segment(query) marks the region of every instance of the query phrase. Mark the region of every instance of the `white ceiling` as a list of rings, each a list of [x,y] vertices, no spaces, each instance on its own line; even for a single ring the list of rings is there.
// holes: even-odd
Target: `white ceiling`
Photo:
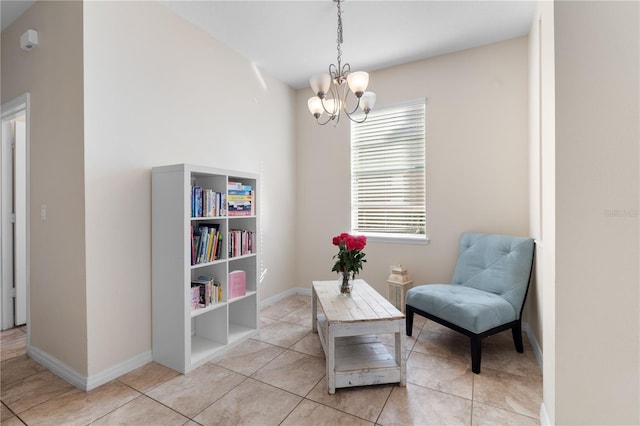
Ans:
[[[533,17],[535,2],[527,0],[414,1],[394,0],[343,0],[342,7],[343,32],[342,61],[350,63],[352,70],[372,71],[390,66],[521,36],[528,34]],[[300,0],[284,1],[262,0],[209,1],[161,0],[167,7],[254,63],[261,69],[295,88],[305,87],[311,75],[327,71],[329,64],[336,62],[337,6],[333,0]],[[5,29],[5,16],[16,17],[30,6],[31,1],[10,1],[2,0],[2,28]]]

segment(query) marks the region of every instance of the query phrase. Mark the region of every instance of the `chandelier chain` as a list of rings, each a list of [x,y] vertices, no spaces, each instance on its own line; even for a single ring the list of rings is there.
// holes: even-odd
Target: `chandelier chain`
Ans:
[[[337,32],[337,55],[338,69],[340,69],[342,51],[341,50],[341,45],[343,42],[343,34],[341,14],[341,4],[340,0],[337,0],[337,15],[338,19]]]

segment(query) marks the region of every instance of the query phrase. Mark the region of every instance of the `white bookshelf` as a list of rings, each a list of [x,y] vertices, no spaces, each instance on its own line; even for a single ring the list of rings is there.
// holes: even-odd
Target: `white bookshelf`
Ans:
[[[258,176],[253,174],[185,164],[155,167],[152,170],[152,342],[153,360],[182,373],[186,373],[205,363],[221,352],[257,333],[259,326],[258,303],[258,246],[259,241],[258,216]],[[196,185],[219,192],[226,192],[229,181],[250,185],[254,191],[253,205],[254,209],[252,216],[240,216],[192,217],[191,186]],[[220,259],[194,265],[191,264],[191,226],[200,224],[216,224],[223,237]],[[202,275],[213,276],[222,286],[222,300],[209,306],[195,309],[191,307],[191,281]],[[234,229],[246,229],[254,232],[253,253],[229,258],[227,232]],[[228,273],[235,270],[244,270],[246,274],[246,295],[229,299]]]

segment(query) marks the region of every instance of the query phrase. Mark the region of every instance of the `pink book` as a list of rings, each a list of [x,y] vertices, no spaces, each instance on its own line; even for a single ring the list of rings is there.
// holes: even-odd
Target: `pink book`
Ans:
[[[238,297],[246,295],[246,272],[242,270],[237,270],[229,273],[229,299]]]

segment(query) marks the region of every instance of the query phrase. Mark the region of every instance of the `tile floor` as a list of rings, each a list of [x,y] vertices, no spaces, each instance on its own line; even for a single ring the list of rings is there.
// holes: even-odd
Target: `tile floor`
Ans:
[[[494,425],[498,424],[537,425],[542,395],[542,376],[531,349],[525,338],[525,354],[515,352],[509,331],[483,340],[482,374],[474,375],[470,370],[469,344],[467,339],[432,322],[416,316],[413,337],[407,338],[407,386],[381,385],[337,390],[336,395],[328,395],[326,388],[324,356],[316,334],[311,333],[310,297],[297,295],[261,310],[261,329],[260,334],[185,376],[152,362],[89,392],[81,392],[26,356],[26,329],[16,328],[1,333],[1,424],[6,425],[239,425],[440,425],[451,424]],[[393,344],[390,336],[380,336],[385,344]]]

